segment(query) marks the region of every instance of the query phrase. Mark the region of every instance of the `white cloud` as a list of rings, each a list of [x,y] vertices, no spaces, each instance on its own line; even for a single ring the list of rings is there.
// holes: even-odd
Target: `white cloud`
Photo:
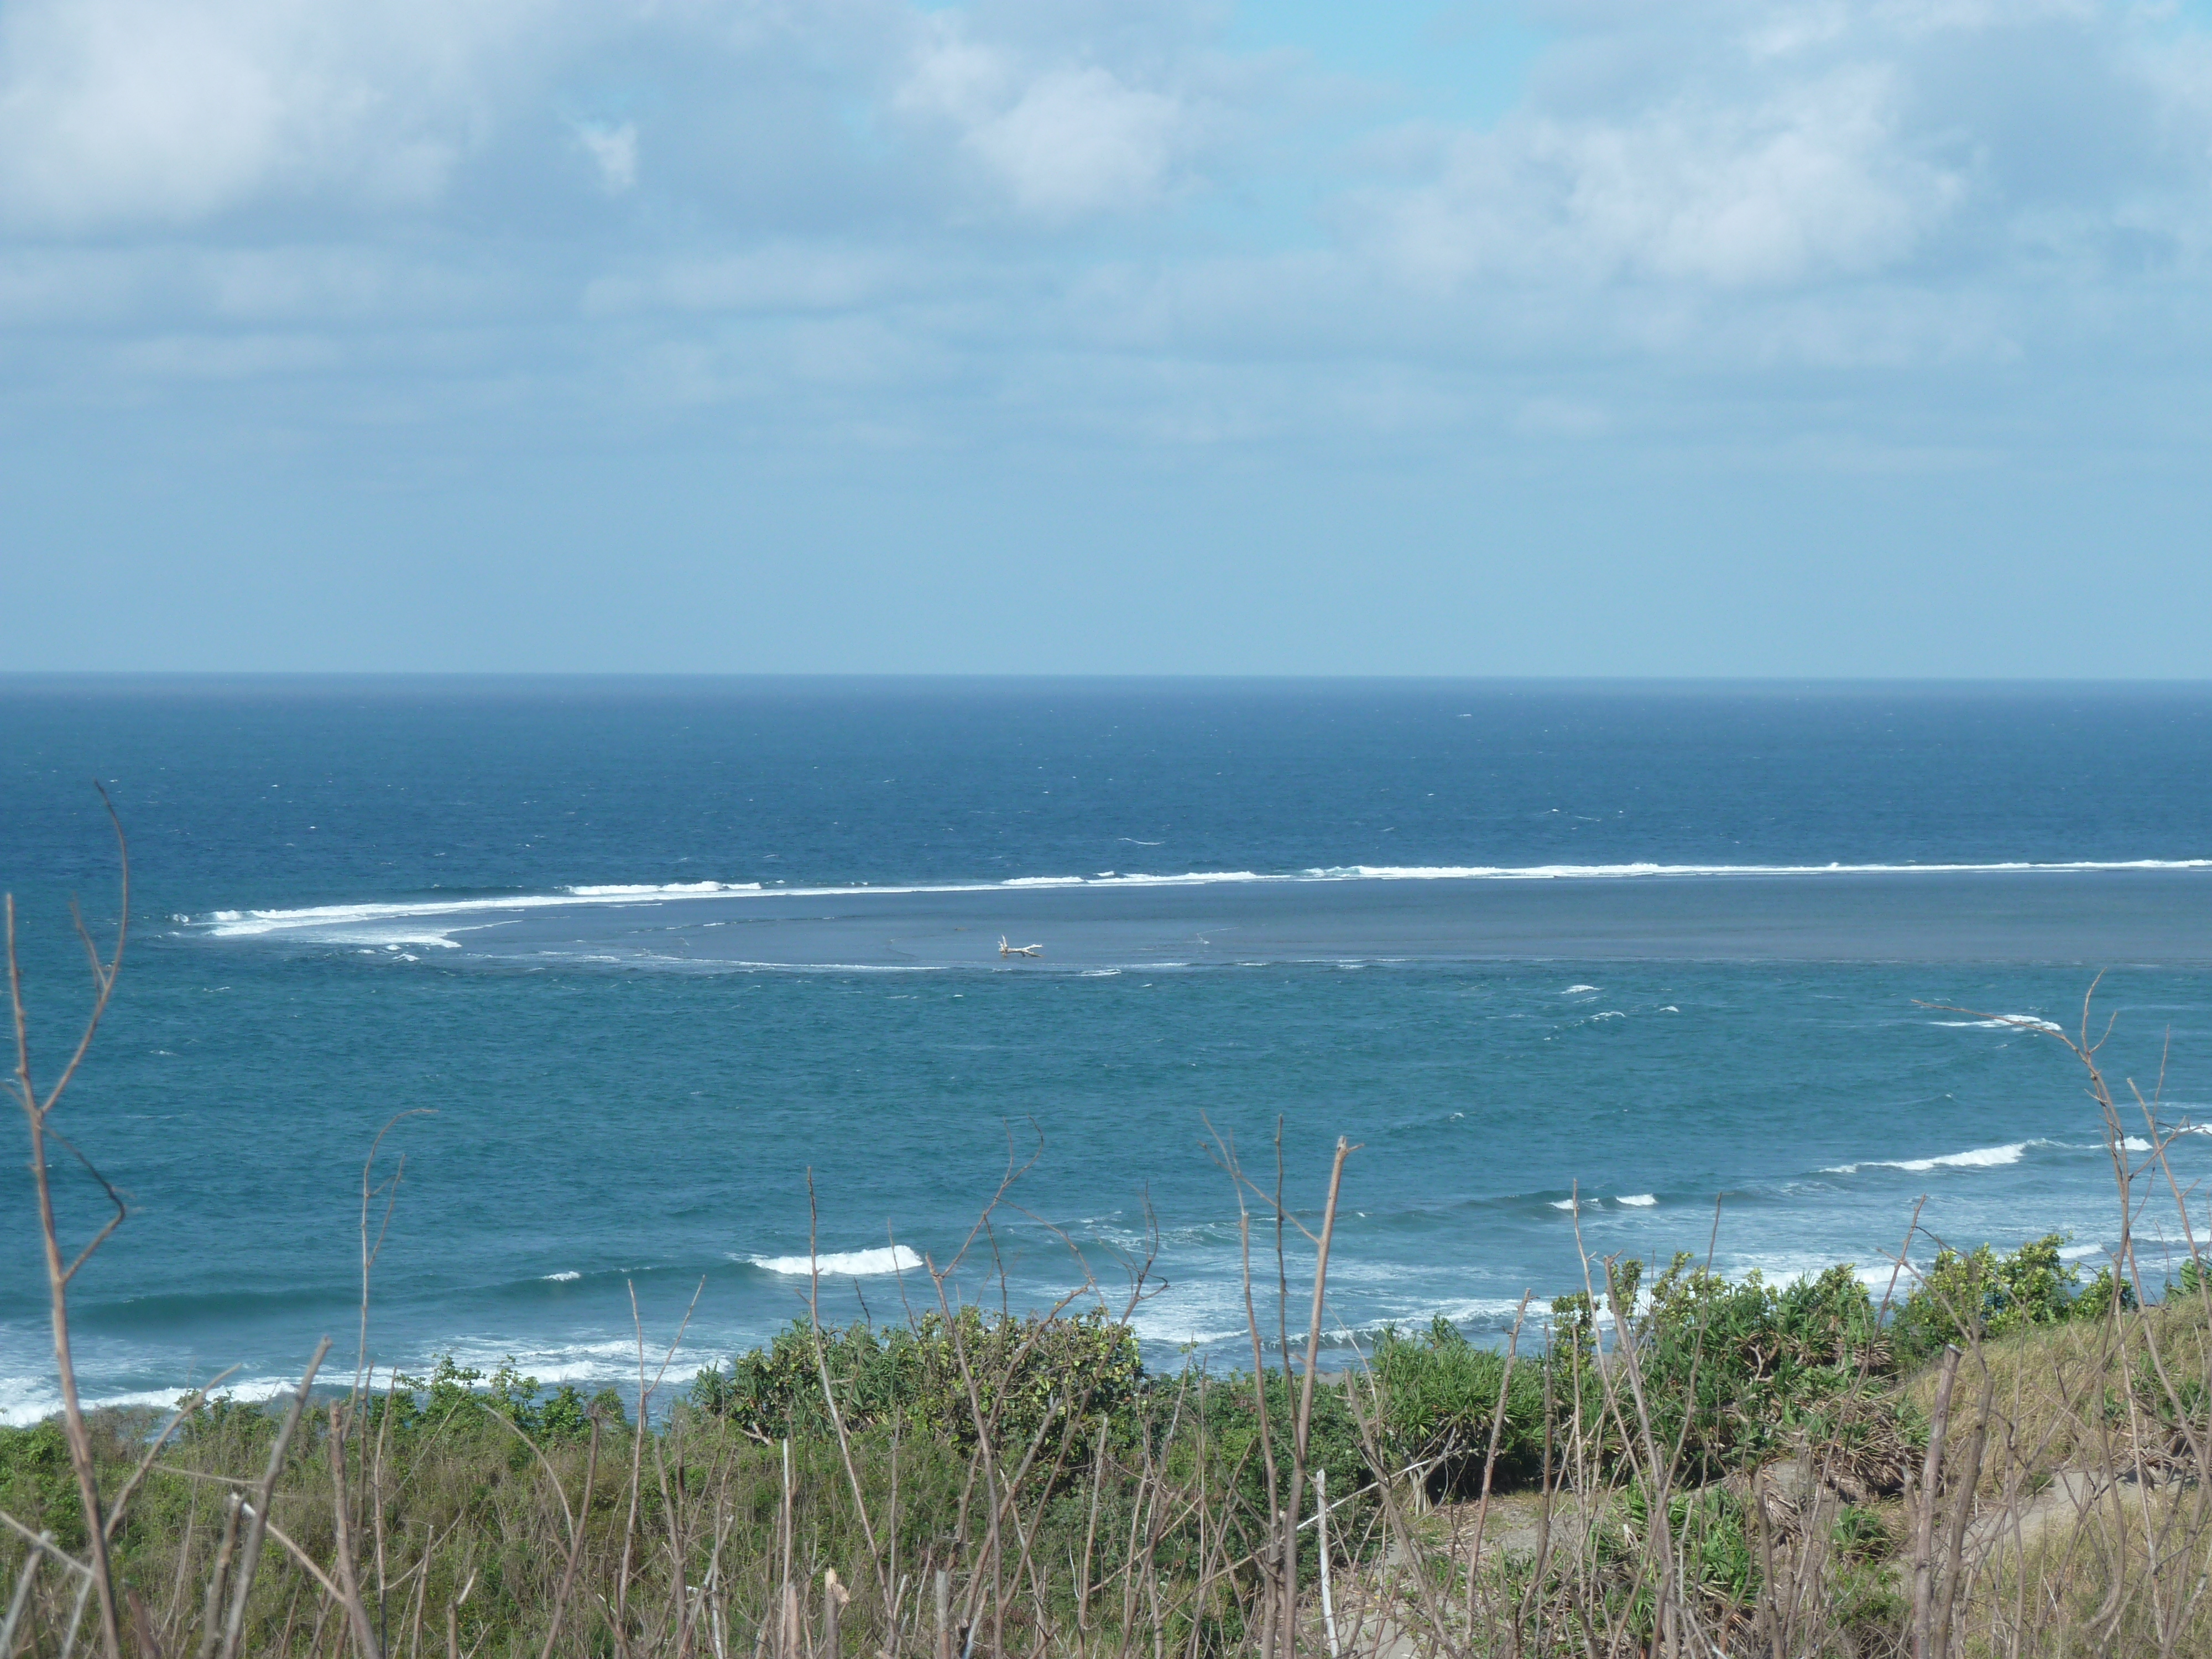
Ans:
[[[1667,108],[1634,123],[1516,120],[1498,132],[1450,139],[1432,182],[1373,202],[1375,231],[1411,276],[1442,285],[1483,276],[1540,276],[1588,282],[1625,276],[1709,283],[1728,287],[1775,284],[1877,270],[1909,256],[1961,196],[1965,182],[1956,173],[1896,152],[1881,75],[1861,72],[1748,109]]]
[[[630,191],[636,184],[638,162],[638,136],[635,124],[626,122],[617,125],[600,123],[580,123],[576,128],[579,141],[596,167],[603,188],[612,196]]]
[[[919,46],[910,74],[894,96],[895,106],[913,116],[950,123],[958,131],[960,149],[980,162],[1019,210],[1047,220],[1061,220],[1090,213],[1141,210],[1164,194],[1197,126],[1194,113],[1183,97],[1128,82],[1103,64],[1081,62],[1028,62],[1009,47],[976,41],[957,18],[939,21]]]
[[[332,376],[420,361],[426,409],[469,376],[505,386],[562,366],[580,410],[675,386],[685,404],[746,402],[800,422],[865,384],[869,418],[941,434],[1015,406],[1010,386],[1070,388],[1070,409],[1035,396],[1020,419],[1185,434],[1464,425],[1595,440],[1645,429],[1649,398],[1605,382],[1654,366],[1745,377],[2033,362],[2058,346],[2157,355],[2212,247],[2212,64],[2202,33],[2094,0],[1685,0],[1663,13],[1629,0],[1560,0],[1538,19],[1552,35],[1518,108],[1488,125],[1356,112],[1319,64],[1231,51],[1204,0],[1036,0],[927,10],[902,0],[0,0],[0,330],[65,326],[159,342],[235,329],[274,340],[384,330],[377,352],[337,350]],[[13,358],[19,382],[51,359],[27,345]],[[964,402],[944,422],[927,412],[954,385]],[[156,366],[167,348],[101,362]],[[646,375],[635,363],[712,366]]]
[[[1572,118],[1524,112],[1490,132],[1455,134],[1441,142],[1432,178],[1407,188],[1382,188],[1364,198],[1368,232],[1415,280],[1443,286],[1484,276],[1599,282],[1619,278],[1675,281],[1734,288],[1783,285],[1881,271],[1911,258],[1965,197],[1970,184],[1963,161],[1931,158],[1903,126],[1896,66],[1851,63],[1729,99],[1683,94],[1626,116],[1606,112]]]
[[[1010,108],[969,130],[964,143],[1003,176],[1019,205],[1048,216],[1140,208],[1158,197],[1166,182],[1182,124],[1182,112],[1174,99],[1124,85],[1103,68],[1052,70],[1030,83]]]
[[[483,134],[484,94],[501,54],[526,62],[541,5],[523,0],[447,7],[414,0],[374,0],[354,8],[299,0],[13,0],[0,13],[0,210],[19,225],[64,230],[121,224],[187,225],[273,195],[320,207],[334,198],[374,206],[419,204],[434,198]]]

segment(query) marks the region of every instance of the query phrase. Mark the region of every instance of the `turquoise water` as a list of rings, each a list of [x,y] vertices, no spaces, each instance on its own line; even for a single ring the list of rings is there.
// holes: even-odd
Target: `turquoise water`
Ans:
[[[696,1294],[678,1372],[768,1333],[802,1305],[812,1170],[828,1310],[887,1312],[934,1294],[916,1261],[951,1261],[1010,1158],[1029,1164],[990,1240],[950,1279],[955,1293],[1048,1300],[1088,1268],[1117,1297],[1149,1256],[1137,1323],[1156,1358],[1243,1352],[1233,1191],[1206,1146],[1211,1123],[1270,1179],[1279,1118],[1292,1200],[1312,1214],[1338,1133],[1355,1140],[1332,1277],[1331,1338],[1438,1313],[1494,1334],[1520,1297],[1579,1285],[1578,1250],[1705,1249],[1731,1269],[1790,1273],[1844,1258],[1878,1271],[1923,1195],[1925,1224],[1964,1242],[2063,1231],[2087,1261],[2117,1230],[2111,1168],[2074,1064],[2049,1037],[1922,1004],[2072,1021],[2099,970],[2118,1070],[2165,1083],[2177,1115],[2212,1100],[2212,836],[2205,801],[2212,693],[2162,688],[1646,688],[1391,684],[0,680],[0,878],[18,894],[45,1063],[84,991],[65,896],[110,921],[113,862],[88,780],[106,779],[132,836],[135,932],[112,1019],[59,1123],[133,1200],[131,1219],[78,1283],[79,1364],[100,1398],[158,1398],[234,1364],[245,1389],[270,1385],[329,1333],[349,1356],[358,1297],[361,1160],[386,1120],[407,1166],[376,1273],[369,1344],[378,1363],[422,1367],[440,1352],[584,1381],[635,1373],[631,1288],[650,1340],[665,1345]],[[0,1201],[0,1413],[35,1416],[53,1397],[22,1172],[11,1159]],[[64,1187],[76,1223],[95,1213],[82,1180]]]

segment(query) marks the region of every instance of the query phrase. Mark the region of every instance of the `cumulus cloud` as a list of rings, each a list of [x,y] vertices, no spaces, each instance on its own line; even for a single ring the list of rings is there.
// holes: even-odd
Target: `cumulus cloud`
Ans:
[[[1547,381],[1539,360],[1684,364],[1736,373],[2016,361],[2057,339],[2171,337],[2177,278],[2202,273],[2212,231],[2212,60],[2203,33],[2118,0],[1529,0],[1546,39],[1519,103],[1494,121],[1415,116],[1382,85],[1349,102],[1325,62],[1232,44],[1208,0],[1048,0],[925,9],[908,0],[11,0],[0,13],[0,328],[66,321],[161,343],[112,364],[183,363],[192,325],[289,343],[204,356],[276,374],[306,332],[383,329],[503,385],[524,352],[577,366],[579,409],[679,386],[687,405],[866,382],[875,426],[895,423],[897,377],[910,374],[916,428],[945,386],[998,388],[963,405],[1054,419],[1051,399],[1012,389],[1088,382],[1111,394],[1063,417],[1177,442],[1227,441],[1301,417],[1401,432],[1491,416],[1500,431],[1595,441],[1633,431],[1640,397],[1580,378]],[[1492,397],[1478,382],[1501,364],[1533,369],[1528,385]],[[1218,417],[1193,418],[1185,398],[1202,379]]]
[[[64,231],[130,224],[185,225],[273,196],[319,207],[334,197],[372,205],[418,204],[435,198],[481,137],[499,64],[532,60],[546,9],[533,0],[493,0],[463,7],[386,0],[348,8],[297,0],[17,0],[0,11],[0,208],[20,228]]]
[[[1060,220],[1086,213],[1133,210],[1150,205],[1163,194],[1190,138],[1194,117],[1184,100],[1160,90],[1129,84],[1099,64],[1061,61],[1026,62],[1012,48],[976,41],[957,17],[939,19],[921,43],[910,73],[894,97],[896,107],[913,117],[951,123],[963,152],[978,161],[1021,210]]]
[[[1910,255],[1966,191],[1959,171],[1923,158],[1899,142],[1893,70],[1854,65],[1755,102],[1718,107],[1678,100],[1632,121],[1518,118],[1495,133],[1455,135],[1443,143],[1433,180],[1374,200],[1374,233],[1410,276],[1445,284],[1486,275],[1555,276],[1594,283],[1622,275],[1747,287],[1877,270]]]
[[[2056,234],[2081,249],[2133,228],[2181,246],[2201,216],[2212,171],[2212,79],[2191,43],[2158,40],[2159,23],[2130,9],[2068,0],[1992,6],[1972,0],[1822,0],[1804,5],[1735,3],[1669,9],[1658,27],[1646,8],[1585,5],[1564,14],[1574,26],[1527,104],[1488,131],[1401,131],[1370,147],[1373,176],[1344,206],[1350,234],[1418,284],[1446,289],[1490,281],[1671,283],[1729,290],[1792,289],[1869,277],[1939,278],[1963,261],[1988,269]]]
[[[1204,122],[1183,26],[1147,32],[1139,18],[1100,33],[1064,7],[986,18],[893,0],[846,0],[799,9],[760,0],[587,4],[582,0],[483,0],[458,7],[407,0],[12,0],[0,13],[0,223],[41,236],[184,227],[268,206],[316,218],[434,209],[473,188],[538,188],[556,174],[560,137],[589,161],[588,179],[605,195],[636,191],[643,121],[589,115],[604,86],[640,95],[655,113],[669,180],[711,208],[716,181],[744,177],[773,195],[775,174],[833,179],[844,199],[821,204],[834,216],[902,199],[968,215],[993,203],[1042,222],[1140,211],[1163,200],[1184,176]],[[903,175],[888,197],[878,176]]]

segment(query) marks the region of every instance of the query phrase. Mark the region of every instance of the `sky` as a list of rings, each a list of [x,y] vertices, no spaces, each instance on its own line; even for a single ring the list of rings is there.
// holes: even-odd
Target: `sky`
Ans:
[[[799,672],[2201,678],[2212,667],[2212,7],[2078,0],[0,0],[0,670]]]

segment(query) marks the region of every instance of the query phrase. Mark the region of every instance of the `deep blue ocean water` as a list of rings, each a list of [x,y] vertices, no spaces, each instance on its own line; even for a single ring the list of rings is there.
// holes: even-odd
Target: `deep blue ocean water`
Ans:
[[[1312,1218],[1337,1134],[1355,1140],[1330,1285],[1334,1337],[1441,1314],[1494,1335],[1520,1297],[1578,1287],[1583,1248],[1652,1255],[1709,1246],[1729,1270],[1791,1273],[1844,1259],[1878,1273],[1912,1217],[1964,1243],[2063,1231],[2086,1262],[2118,1232],[2112,1170],[2076,1066],[2050,1037],[1923,1004],[2075,1023],[2095,975],[2115,1073],[2163,1084],[2173,1115],[2212,1109],[2212,690],[2193,687],[1589,686],[1464,683],[0,679],[0,883],[17,895],[39,1066],[50,1073],[88,988],[66,903],[112,926],[114,853],[91,781],[106,782],[131,837],[134,929],[113,1012],[57,1123],[132,1199],[131,1216],[76,1286],[79,1365],[94,1396],[160,1400],[233,1364],[242,1392],[273,1384],[329,1333],[350,1367],[358,1297],[362,1161],[384,1124],[407,1164],[374,1280],[371,1357],[420,1370],[441,1352],[570,1380],[635,1376],[631,1288],[655,1360],[697,1294],[676,1374],[764,1336],[802,1306],[812,1170],[828,1313],[933,1297],[917,1258],[949,1262],[1012,1157],[1029,1168],[948,1291],[1036,1304],[1091,1269],[1118,1297],[1130,1262],[1154,1257],[1137,1322],[1155,1358],[1243,1356],[1234,1190],[1206,1148],[1211,1124],[1270,1182],[1279,1119],[1291,1200]],[[13,1154],[0,1174],[0,1416],[35,1417],[55,1400],[25,1170]],[[72,1225],[97,1216],[89,1183],[65,1178]]]

